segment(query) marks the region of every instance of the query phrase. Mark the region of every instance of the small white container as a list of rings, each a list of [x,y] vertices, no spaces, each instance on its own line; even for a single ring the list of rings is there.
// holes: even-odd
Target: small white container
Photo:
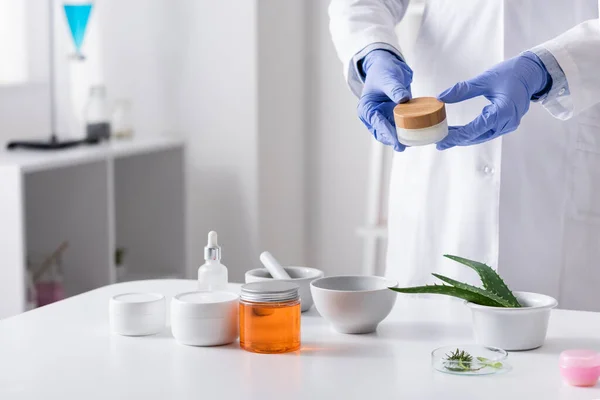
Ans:
[[[412,99],[405,103],[398,104],[394,109],[394,116],[398,141],[402,144],[408,146],[422,146],[436,143],[445,138],[448,133],[448,127],[444,103],[432,97],[421,97]]]
[[[508,351],[530,350],[542,346],[545,341],[551,309],[557,306],[557,302],[554,298],[541,294],[525,292],[515,292],[514,294],[522,306],[521,308],[513,308],[491,307],[479,305],[468,302],[466,304],[471,308],[474,334],[477,344],[501,348]]]
[[[230,292],[220,291],[198,291],[184,293],[174,296],[171,302],[171,327],[174,338],[180,343],[193,346],[215,346],[228,344],[234,342],[238,337],[238,323],[239,295]]]
[[[166,324],[166,309],[165,298],[162,294],[150,293],[127,293],[118,295],[112,297],[109,302],[109,318],[111,331],[118,334],[128,336],[141,336],[150,335],[158,333],[164,329]]]

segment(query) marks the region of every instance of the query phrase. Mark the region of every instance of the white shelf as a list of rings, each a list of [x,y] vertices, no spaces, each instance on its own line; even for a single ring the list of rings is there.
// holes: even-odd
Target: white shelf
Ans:
[[[115,158],[121,158],[127,156],[152,153],[153,152],[166,150],[174,148],[179,148],[184,145],[184,141],[181,139],[166,138],[162,137],[156,137],[158,138],[140,139],[135,138],[131,139],[118,139],[114,140],[109,144],[110,148],[110,151]]]
[[[0,151],[0,253],[3,257],[0,269],[0,319],[23,312],[27,309],[25,272],[27,254],[51,250],[64,240],[69,242],[69,248],[63,260],[63,279],[66,295],[70,296],[113,283],[117,280],[114,264],[116,246],[128,249],[127,262],[136,267],[120,281],[166,278],[179,278],[185,276],[187,264],[184,144],[182,140],[167,138],[135,138],[131,139],[116,139],[106,143],[54,151],[28,150]]]
[[[59,150],[33,150],[21,149],[0,151],[0,167],[6,167],[10,166],[20,168],[22,172],[27,173],[48,170],[62,167],[73,166],[101,161],[113,158],[119,158],[129,156],[182,147],[184,144],[183,140],[163,137],[150,138],[114,139],[107,143],[95,145],[85,145],[69,149]]]

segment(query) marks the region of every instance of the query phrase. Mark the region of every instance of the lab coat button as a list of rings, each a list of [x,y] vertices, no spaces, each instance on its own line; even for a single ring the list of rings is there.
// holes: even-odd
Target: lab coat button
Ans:
[[[562,95],[564,94],[566,90],[565,88],[561,88],[558,93],[558,95]]]
[[[483,170],[485,174],[490,175],[494,173],[494,168],[487,165],[485,166],[484,166]]]

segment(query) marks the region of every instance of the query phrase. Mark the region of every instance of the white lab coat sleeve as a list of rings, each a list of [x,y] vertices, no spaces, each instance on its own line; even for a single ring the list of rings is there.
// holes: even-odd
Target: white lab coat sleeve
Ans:
[[[585,21],[555,38],[544,43],[531,50],[539,56],[545,50],[552,54],[566,78],[566,84],[562,81],[554,82],[549,95],[540,102],[555,117],[562,120],[568,119],[582,111],[600,102],[600,75],[599,71],[600,59],[600,19]]]
[[[395,28],[405,14],[409,0],[332,0],[329,7],[330,25],[330,31],[338,56],[343,63],[344,75],[352,92],[359,97],[364,83],[358,68],[358,62],[369,51],[376,49],[386,49],[403,58],[398,43]]]
[[[540,102],[544,105],[552,104],[551,102],[555,101],[559,96],[567,95],[570,94],[568,86],[568,82],[564,72],[553,55],[543,47],[539,46],[531,50],[537,55],[544,65],[551,78],[552,85],[549,91],[540,97],[531,99],[535,102]]]

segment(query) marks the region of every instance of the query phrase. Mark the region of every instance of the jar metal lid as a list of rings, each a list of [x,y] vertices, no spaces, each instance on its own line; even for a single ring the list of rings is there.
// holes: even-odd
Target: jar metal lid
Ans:
[[[394,109],[394,116],[395,124],[398,128],[409,129],[419,129],[428,128],[437,125],[446,119],[445,104],[433,97],[422,97],[412,99],[407,102],[396,105]]]
[[[290,301],[299,299],[299,286],[293,283],[284,281],[273,280],[271,281],[256,282],[246,284],[241,287],[241,300],[252,302],[264,302],[269,303]]]

